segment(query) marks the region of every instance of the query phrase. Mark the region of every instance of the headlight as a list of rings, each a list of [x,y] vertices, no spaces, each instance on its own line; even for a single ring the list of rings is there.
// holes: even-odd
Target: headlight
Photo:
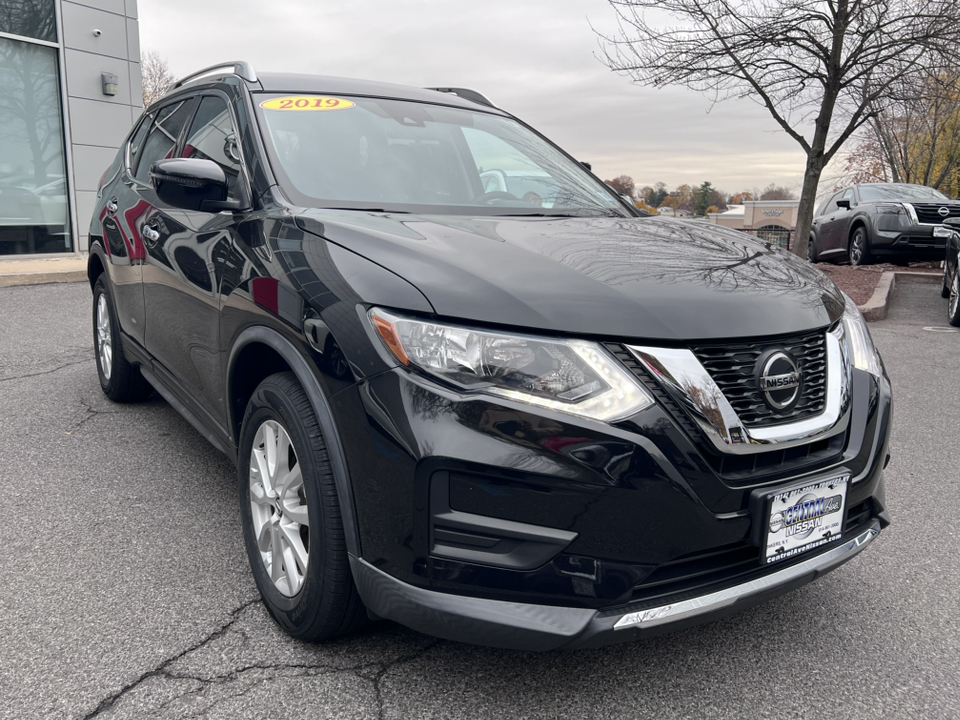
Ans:
[[[388,349],[404,365],[411,366],[466,390],[481,392],[541,407],[608,422],[626,418],[654,403],[653,399],[634,377],[599,345],[587,341],[553,339],[480,331],[440,323],[419,321],[374,308],[367,314]]]
[[[880,359],[872,340],[867,324],[857,306],[844,292],[845,308],[842,320],[844,330],[843,339],[847,360],[856,368],[867,371],[878,377],[882,376],[883,372]]]
[[[882,227],[879,229],[887,229],[887,227],[906,226],[911,224],[911,217],[905,206],[901,204],[880,204],[876,206],[876,212],[878,216],[878,222]]]

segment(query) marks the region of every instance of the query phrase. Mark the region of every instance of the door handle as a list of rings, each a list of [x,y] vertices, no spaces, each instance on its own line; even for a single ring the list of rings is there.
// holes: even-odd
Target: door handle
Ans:
[[[112,214],[117,212],[118,208],[118,202],[116,197],[110,199],[106,206],[107,211]]]
[[[156,243],[160,238],[160,232],[153,226],[145,224],[141,229],[141,233],[144,239],[153,243]]]

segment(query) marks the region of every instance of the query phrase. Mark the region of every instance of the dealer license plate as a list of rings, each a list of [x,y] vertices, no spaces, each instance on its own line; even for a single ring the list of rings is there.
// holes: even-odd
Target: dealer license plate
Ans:
[[[767,505],[769,509],[765,548],[765,562],[773,563],[787,559],[838,539],[842,533],[847,485],[850,475],[843,475],[814,483],[773,493],[767,496]]]

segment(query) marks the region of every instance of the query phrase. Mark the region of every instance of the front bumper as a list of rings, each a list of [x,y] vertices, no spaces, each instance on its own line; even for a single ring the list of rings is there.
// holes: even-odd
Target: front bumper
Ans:
[[[594,646],[656,634],[725,615],[807,583],[858,553],[887,523],[882,472],[887,456],[891,408],[890,381],[854,370],[848,427],[836,436],[809,445],[740,458],[712,458],[680,416],[659,404],[622,423],[607,425],[480,396],[461,395],[398,369],[368,379],[333,398],[352,479],[362,553],[351,560],[359,592],[373,614],[443,638],[521,649]],[[754,492],[794,486],[827,475],[850,474],[843,538],[775,568],[762,565],[750,498]]]
[[[363,560],[350,556],[351,565],[359,593],[369,610],[382,618],[389,619],[421,632],[445,639],[525,651],[596,647],[653,636],[722,617],[766,601],[812,581],[856,556],[880,534],[881,522],[875,518],[851,539],[800,562],[757,579],[714,592],[655,607],[636,609],[630,606],[606,611],[511,602],[461,596],[427,590],[407,584],[379,570]]]
[[[934,235],[934,229],[941,226],[926,224],[913,224],[905,227],[887,228],[879,226],[871,244],[871,250],[875,255],[882,256],[934,257],[940,259],[945,251],[946,237]]]

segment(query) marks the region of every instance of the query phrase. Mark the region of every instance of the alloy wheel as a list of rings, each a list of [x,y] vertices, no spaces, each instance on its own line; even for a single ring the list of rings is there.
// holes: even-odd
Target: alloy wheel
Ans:
[[[282,425],[272,419],[261,424],[256,433],[250,455],[249,486],[254,535],[267,573],[279,592],[287,597],[295,596],[303,585],[309,559],[310,523],[301,467],[289,435]]]
[[[850,260],[852,265],[858,265],[862,262],[864,251],[864,235],[859,231],[854,234],[851,244],[850,253]]]
[[[953,318],[957,316],[958,304],[960,304],[960,264],[954,274],[950,291],[949,304],[949,317]]]
[[[111,376],[113,352],[112,341],[112,333],[109,310],[105,294],[100,294],[97,303],[97,350],[104,379],[109,382]]]

